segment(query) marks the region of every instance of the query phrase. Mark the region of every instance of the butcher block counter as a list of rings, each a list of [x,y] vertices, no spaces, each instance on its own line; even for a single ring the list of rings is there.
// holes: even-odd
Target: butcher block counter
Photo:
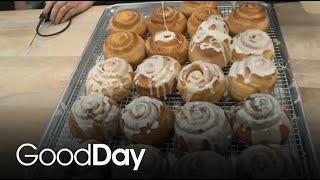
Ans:
[[[31,46],[28,45],[32,40],[41,10],[7,11],[0,11],[0,121],[1,163],[5,162],[7,167],[16,163],[15,153],[18,146],[26,142],[37,144],[41,138],[63,91],[70,79],[84,49],[98,21],[106,6],[95,6],[74,18],[68,30],[57,36],[46,38],[37,36]],[[298,2],[290,3],[281,3],[275,5],[285,42],[289,53],[291,64],[301,95],[303,106],[317,153],[320,154],[320,112],[319,107],[320,101],[320,15],[308,14]],[[60,25],[46,25],[42,29],[47,33],[61,29],[65,24]],[[10,174],[3,172],[2,177]]]

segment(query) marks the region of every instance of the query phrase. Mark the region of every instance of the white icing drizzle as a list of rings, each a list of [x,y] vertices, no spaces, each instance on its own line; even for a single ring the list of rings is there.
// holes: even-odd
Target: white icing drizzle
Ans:
[[[134,79],[135,85],[139,80],[142,75],[148,79],[148,86],[150,90],[150,94],[156,93],[156,97],[160,97],[160,89],[161,87],[165,97],[167,93],[169,93],[170,95],[175,80],[178,75],[180,69],[175,68],[176,65],[179,64],[176,60],[168,56],[154,55],[144,60],[141,64],[137,66],[135,73]],[[166,91],[166,86],[170,86],[169,87],[170,92],[167,92]],[[156,88],[156,92],[152,92],[152,87]]]
[[[93,125],[95,124],[99,124],[104,134],[106,139],[111,141],[114,136],[115,136],[118,123],[118,118],[120,117],[120,113],[119,108],[115,105],[111,104],[111,98],[107,97],[100,93],[94,92],[86,96],[82,96],[73,104],[72,108],[72,112],[78,125],[87,137],[85,138],[90,138],[94,130]]]
[[[176,117],[175,128],[176,135],[182,137],[187,144],[189,151],[197,151],[203,149],[203,141],[206,140],[210,145],[212,150],[216,150],[216,146],[222,151],[226,150],[230,144],[232,135],[232,130],[225,116],[224,111],[220,107],[208,102],[188,102],[183,106],[175,113]]]
[[[185,82],[186,84],[186,88],[187,92],[186,101],[190,101],[195,93],[209,89],[214,95],[214,85],[216,81],[225,82],[225,78],[223,73],[220,67],[214,64],[209,63],[201,61],[196,61],[184,67],[183,67],[179,74],[178,79],[179,77],[178,83]],[[193,71],[194,67],[199,67],[200,69],[201,70],[196,69],[198,70]]]
[[[226,28],[226,24],[221,16],[217,15],[211,15],[207,20],[202,22],[199,26],[196,33],[192,38],[190,43],[191,51],[192,52],[196,46],[199,46],[201,50],[210,49],[212,49],[217,52],[222,52],[224,57],[225,63],[226,65],[230,56],[230,52],[227,51],[223,41],[228,40],[229,44],[230,43],[232,38],[228,35],[229,30]],[[203,42],[208,36],[210,38],[208,42]],[[225,53],[228,52],[228,54]]]
[[[254,74],[260,77],[270,76],[271,75],[275,73],[276,73],[276,67],[272,61],[264,58],[262,55],[258,56],[256,56],[252,55],[241,61],[238,61],[234,63],[231,67],[229,72],[229,76],[233,77],[237,77],[239,75],[245,78],[245,83],[250,83],[251,81],[251,75]],[[249,68],[250,72],[250,74],[246,76],[246,68]]]
[[[277,178],[284,177],[282,178],[295,177],[297,174],[297,170],[295,167],[292,155],[285,147],[279,145],[273,144],[268,146],[260,145],[252,146],[246,149],[241,153],[237,159],[236,163],[236,167],[238,172],[238,176],[242,177],[243,176],[248,176],[248,175],[252,178]]]
[[[145,96],[142,96],[134,100],[126,106],[122,113],[122,118],[124,122],[124,129],[123,127],[124,132],[128,138],[131,138],[133,135],[141,133],[141,128],[147,128],[148,124],[150,126],[149,130],[151,130],[146,133],[150,132],[153,129],[157,129],[159,126],[158,118],[161,112],[161,109],[163,105],[163,103],[159,100]]]
[[[157,32],[155,35],[154,41],[160,41],[167,42],[172,40],[176,38],[176,36],[174,32],[170,31],[159,31],[161,32]]]
[[[240,54],[255,55],[263,55],[264,50],[271,50],[274,54],[274,48],[273,43],[270,37],[265,32],[258,29],[249,29],[242,33],[241,33],[233,38],[233,41],[230,47],[238,53]]]
[[[244,103],[243,107],[239,109],[236,113],[236,120],[233,129],[235,130],[243,126],[243,128],[250,127],[252,131],[252,143],[255,144],[264,140],[268,140],[276,144],[280,143],[282,138],[281,133],[279,129],[280,125],[284,125],[291,130],[291,126],[290,121],[279,104],[274,97],[268,94],[261,94],[260,93],[256,94],[250,95]]]
[[[99,62],[92,68],[88,74],[86,83],[87,89],[92,86],[92,91],[94,92],[98,92],[102,93],[104,91],[103,90],[108,92],[108,96],[112,97],[114,95],[114,91],[117,89],[123,89],[123,79],[127,79],[132,82],[132,77],[133,71],[131,66],[123,59],[115,57],[108,59],[104,61]]]

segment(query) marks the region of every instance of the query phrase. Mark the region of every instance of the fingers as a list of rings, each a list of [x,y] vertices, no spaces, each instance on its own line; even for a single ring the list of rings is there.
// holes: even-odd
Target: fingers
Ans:
[[[71,8],[63,18],[61,22],[62,23],[64,23],[65,22],[78,13],[76,9],[75,8]]]
[[[50,20],[53,24],[54,22],[55,24],[56,18],[60,9],[61,7],[68,3],[65,1],[59,1],[55,3],[51,11]]]
[[[45,8],[44,6],[43,12],[44,14],[48,14],[49,12],[52,8],[56,2],[57,1],[46,1],[45,4]]]
[[[72,9],[67,5],[69,4],[66,4],[60,8],[58,12],[54,22],[56,23],[54,24],[58,24],[61,23],[61,19],[62,20],[65,15],[66,17],[66,14]]]

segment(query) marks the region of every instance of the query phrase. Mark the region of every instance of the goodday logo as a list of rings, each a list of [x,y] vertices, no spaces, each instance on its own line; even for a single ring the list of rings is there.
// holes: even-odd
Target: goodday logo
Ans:
[[[32,148],[33,150],[37,151],[37,147],[30,143],[26,143],[21,145],[20,145],[16,152],[16,156],[17,160],[21,165],[26,166],[31,166],[35,164],[39,160],[40,163],[45,166],[50,166],[57,162],[62,166],[68,166],[74,162],[80,166],[102,166],[106,165],[111,161],[118,166],[128,166],[132,163],[134,163],[133,171],[137,171],[143,158],[146,149],[141,149],[138,155],[136,153],[134,149],[124,149],[118,148],[112,152],[108,145],[102,144],[88,144],[87,148],[81,148],[73,153],[70,149],[64,148],[59,150],[57,153],[53,150],[49,148],[46,148],[40,151],[39,154],[24,154],[20,153],[24,150]],[[63,153],[70,154],[70,159],[66,162],[62,162],[61,157]],[[85,153],[87,156],[87,160],[80,162],[79,153]],[[52,154],[52,159],[46,162],[44,159],[45,154]],[[99,152],[104,151],[105,157],[102,161],[99,157]],[[21,157],[29,159],[28,162],[23,161]],[[118,156],[125,157],[120,159],[122,160],[117,159]],[[131,158],[134,162],[129,162]]]

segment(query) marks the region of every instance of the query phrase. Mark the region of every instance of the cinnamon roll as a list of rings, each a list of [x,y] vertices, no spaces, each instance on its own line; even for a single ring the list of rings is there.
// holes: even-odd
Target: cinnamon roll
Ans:
[[[218,106],[214,104],[207,102],[188,102],[183,106],[179,108],[175,114],[176,118],[175,125],[175,144],[177,148],[180,152],[191,152],[205,150],[213,150],[217,152],[221,153],[225,152],[231,143],[232,134],[232,130],[227,120],[223,110]]]
[[[177,88],[180,94],[182,99],[187,102],[192,101],[208,101],[214,103],[219,101],[224,95],[227,89],[226,86],[226,81],[223,73],[220,67],[216,65],[200,61],[196,61],[183,67],[179,74]]]
[[[231,162],[220,155],[212,151],[201,151],[197,152],[194,152],[186,155],[180,159],[176,161],[172,168],[171,167],[170,176],[174,178],[232,178],[234,174]]]
[[[69,128],[73,137],[78,138],[82,140],[95,139],[101,141],[105,141],[111,143],[117,132],[119,119],[120,119],[120,113],[119,108],[114,101],[107,97],[102,94],[94,92],[86,96],[82,96],[77,100],[75,102],[72,107],[70,116],[69,121]]]
[[[220,12],[218,10],[211,7],[203,7],[205,8],[198,9],[192,13],[187,22],[187,31],[190,37],[192,37],[196,32],[198,28],[198,27],[201,23],[209,18],[209,16],[214,15],[218,15],[222,16]]]
[[[154,97],[158,97],[158,98],[162,97],[166,98],[167,95],[170,94],[176,90],[176,78],[181,68],[181,66],[178,61],[168,56],[154,55],[144,60],[143,63],[138,66],[135,72],[134,81],[137,90],[141,95]]]
[[[112,34],[105,39],[103,46],[103,50],[105,58],[118,57],[124,59],[134,68],[139,64],[142,62],[146,55],[145,43],[143,39],[139,36],[136,34],[132,32],[118,32]]]
[[[138,154],[143,150],[141,149],[145,149],[145,152],[142,160],[137,171],[133,171],[132,169],[134,168],[134,163],[130,163],[130,165],[128,166],[116,166],[114,165],[111,172],[112,178],[118,179],[118,178],[122,179],[123,178],[155,178],[166,177],[167,174],[169,170],[169,163],[162,153],[158,148],[149,145],[139,144],[134,144],[124,147],[124,149],[133,149],[137,155]],[[133,162],[133,160],[131,156],[130,157],[130,162]]]
[[[230,34],[233,36],[243,32],[248,29],[259,29],[263,31],[267,32],[268,28],[268,16],[263,6],[259,4],[253,3],[245,3],[241,4],[229,14],[228,19],[227,21],[230,29]]]
[[[158,7],[160,8],[153,9],[150,16],[146,19],[148,30],[151,34],[155,34],[156,32],[165,30],[180,33],[184,33],[186,26],[187,21],[184,15],[180,12],[171,7]]]
[[[180,9],[183,14],[188,18],[191,14],[197,10],[204,9],[204,8],[208,8],[212,9],[217,10],[217,3],[214,1],[183,1],[180,5]]]
[[[131,9],[124,9],[126,10],[121,10],[118,12],[113,16],[111,18],[109,22],[108,27],[110,33],[119,32],[133,32],[137,34],[142,37],[146,36],[147,30],[147,26],[144,18],[138,11]]]
[[[187,60],[188,52],[188,42],[186,38],[180,33],[178,33],[170,31],[159,31],[151,36],[151,37],[147,39],[146,44],[146,48],[148,56],[158,55],[162,55],[169,56],[177,60],[182,64],[183,62]]]
[[[258,93],[250,96],[238,107],[233,108],[232,114],[230,120],[234,133],[239,139],[251,145],[258,144],[284,144],[288,140],[291,130],[291,124],[289,118],[280,105],[274,97],[268,94],[262,94]]]
[[[256,93],[265,93],[270,94],[274,87],[277,79],[276,72],[276,67],[273,61],[266,59],[262,56],[250,56],[243,60],[235,62],[231,67],[228,76],[228,91],[231,96],[235,99],[239,101],[246,99],[250,95]]]
[[[202,22],[199,27],[196,33],[192,38],[189,47],[188,55],[191,62],[199,60],[215,64],[222,68],[228,64],[231,54],[229,46],[232,38],[228,34],[228,29],[222,17],[217,15],[213,15],[215,16],[210,16],[207,20]]]
[[[132,68],[125,60],[120,58],[114,57],[98,63],[92,68],[88,74],[86,83],[87,93],[89,94],[93,92],[99,92],[117,101],[121,101],[121,100],[126,98],[131,95],[131,92],[133,88],[133,84],[132,80],[133,76],[133,72]]]
[[[236,161],[236,169],[237,177],[245,178],[244,177],[256,179],[257,178],[291,178],[298,177],[300,174],[300,164],[297,158],[283,146],[279,145],[271,144],[273,145],[258,145],[250,147],[241,152]]]
[[[169,137],[173,129],[175,117],[170,107],[164,103],[157,99],[148,97],[146,96],[142,96],[134,100],[126,106],[122,113],[122,118],[120,121],[120,126],[123,131],[125,135],[131,142],[136,143],[148,144],[151,145],[158,146],[165,141],[165,139]]]
[[[234,37],[231,45],[232,57],[231,59],[234,63],[234,61],[238,61],[246,58],[251,55],[262,55],[267,59],[273,59],[274,55],[274,48],[273,43],[270,37],[264,32],[258,29],[249,29]]]

